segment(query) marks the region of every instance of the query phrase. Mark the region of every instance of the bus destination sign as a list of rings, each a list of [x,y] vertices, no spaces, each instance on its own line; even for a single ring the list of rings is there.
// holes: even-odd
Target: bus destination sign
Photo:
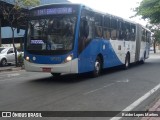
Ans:
[[[35,16],[50,15],[63,14],[72,14],[73,12],[73,11],[72,7],[65,7],[61,8],[49,8],[34,10],[32,13],[32,15]]]

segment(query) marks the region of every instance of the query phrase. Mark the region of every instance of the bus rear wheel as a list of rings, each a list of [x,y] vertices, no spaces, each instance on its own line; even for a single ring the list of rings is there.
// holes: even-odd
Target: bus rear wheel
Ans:
[[[127,54],[125,60],[124,69],[128,69],[130,65],[130,58],[129,54]]]
[[[144,53],[144,57],[143,58],[140,62],[142,64],[146,63],[145,62],[146,57],[146,53]]]
[[[93,77],[98,77],[100,75],[102,68],[102,63],[100,58],[99,55],[96,59],[95,63],[94,64]]]
[[[62,74],[60,73],[50,73],[54,76],[52,77],[58,77]]]

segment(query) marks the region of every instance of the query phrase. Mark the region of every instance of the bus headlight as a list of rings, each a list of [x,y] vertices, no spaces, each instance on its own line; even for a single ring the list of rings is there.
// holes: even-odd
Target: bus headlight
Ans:
[[[26,60],[26,61],[30,61],[30,59],[27,55]]]
[[[68,62],[72,60],[73,59],[73,55],[71,54],[72,55],[68,55],[65,60],[65,62]]]

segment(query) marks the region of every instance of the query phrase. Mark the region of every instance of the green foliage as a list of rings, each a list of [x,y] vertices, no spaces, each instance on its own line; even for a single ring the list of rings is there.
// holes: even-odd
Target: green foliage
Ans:
[[[14,26],[19,26],[21,24],[23,25],[26,20],[28,13],[27,15],[27,10],[26,10],[27,8],[35,6],[39,4],[40,2],[40,0],[14,0],[13,6],[9,6],[8,4],[4,3],[0,5],[0,10],[2,11],[3,17],[10,25],[12,28],[14,24]]]
[[[156,30],[154,33],[153,37],[154,37],[157,43],[160,43],[160,30]]]
[[[18,56],[18,60],[19,66],[22,66],[24,63],[24,59],[22,54],[21,52]]]
[[[29,8],[27,7],[33,7],[37,5],[39,5],[40,1],[41,0],[15,0],[16,5],[15,3],[15,5],[18,7],[23,8],[27,8],[25,7]]]
[[[140,6],[135,9],[136,13],[136,15],[141,15],[143,19],[149,19],[151,23],[152,23],[156,24],[154,23],[160,23],[160,0],[143,0],[140,4]]]
[[[6,20],[11,28],[12,32],[12,41],[14,49],[15,49],[14,39],[14,32],[16,27],[20,27],[24,26],[22,27],[26,26],[28,15],[26,8],[32,7],[37,5],[39,4],[39,0],[14,0],[14,1],[13,5],[8,5],[8,4],[4,2],[5,3],[0,4],[0,12],[2,13],[4,21],[5,20]],[[17,58],[17,54],[16,50],[15,51],[15,55],[16,67],[18,64]]]

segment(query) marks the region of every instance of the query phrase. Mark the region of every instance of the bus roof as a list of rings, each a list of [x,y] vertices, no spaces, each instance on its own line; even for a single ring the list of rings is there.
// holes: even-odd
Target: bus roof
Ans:
[[[109,13],[105,12],[107,13],[99,11],[89,7],[83,4],[69,3],[51,3],[53,4],[48,4],[40,5],[29,9],[32,10],[37,9],[45,7],[48,7],[56,5],[67,5],[80,6],[85,8],[91,11],[93,11],[97,13],[104,15],[103,16],[107,15],[107,16],[116,18],[126,22],[127,22],[137,25],[135,24],[139,25],[138,24],[142,26],[143,26],[143,28],[147,29],[147,28],[140,24],[131,20],[125,19],[119,16],[113,15]]]

